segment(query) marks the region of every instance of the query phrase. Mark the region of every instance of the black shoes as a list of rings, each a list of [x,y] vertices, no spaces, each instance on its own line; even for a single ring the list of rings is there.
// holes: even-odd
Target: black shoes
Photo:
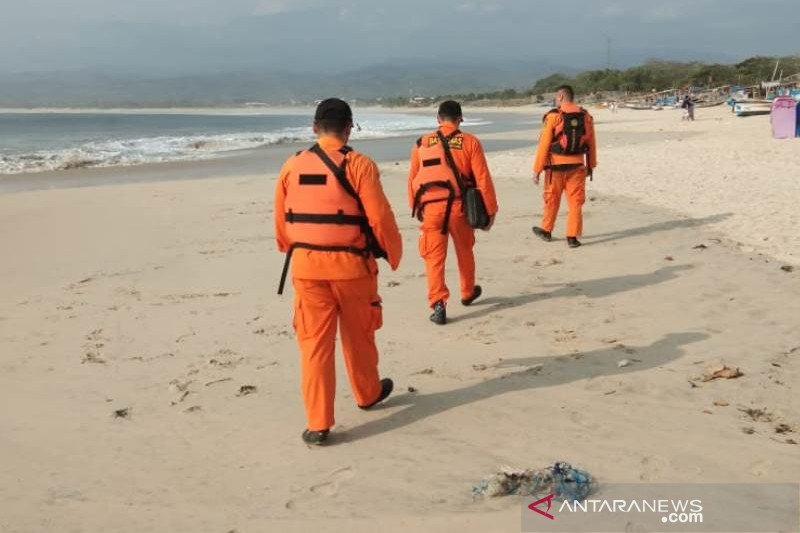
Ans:
[[[552,242],[552,236],[551,232],[546,231],[539,227],[535,226],[532,229],[534,234],[546,242]]]
[[[311,445],[324,445],[328,439],[329,434],[329,430],[315,431],[311,431],[307,429],[302,433],[302,438],[305,443]]]
[[[472,303],[482,295],[482,289],[480,285],[475,285],[472,295],[468,298],[461,300],[462,305],[467,306],[471,305]]]
[[[546,231],[539,227],[535,226],[532,229],[534,234],[546,242],[552,242],[552,233]],[[583,244],[575,237],[567,237],[567,243],[570,248],[576,248],[581,246]]]
[[[363,410],[367,410],[373,407],[386,399],[392,393],[393,389],[393,381],[389,378],[385,378],[380,381],[381,387],[381,392],[378,398],[372,403],[368,405],[363,406],[359,405],[359,408]]]
[[[435,302],[433,309],[434,312],[430,315],[430,320],[434,323],[440,325],[445,325],[447,321],[446,314],[446,308],[444,302],[442,300]]]
[[[314,431],[306,429],[302,434],[302,439],[306,444],[311,445],[322,446],[328,441],[330,430]],[[381,391],[379,397],[371,404],[364,406],[359,405],[359,408],[363,410],[367,410],[377,405],[389,397],[393,390],[393,382],[390,378],[385,378],[380,381],[381,387]]]

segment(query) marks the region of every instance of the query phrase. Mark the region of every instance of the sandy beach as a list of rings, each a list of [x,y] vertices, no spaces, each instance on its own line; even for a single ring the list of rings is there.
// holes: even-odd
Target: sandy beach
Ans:
[[[567,249],[560,219],[553,244],[535,240],[530,230],[541,214],[541,192],[529,179],[535,129],[487,133],[485,142],[517,146],[488,154],[502,207],[495,229],[477,236],[478,277],[486,296],[472,308],[450,305],[451,323],[443,329],[428,323],[422,260],[417,255],[417,228],[406,207],[406,163],[381,158],[382,179],[404,235],[405,257],[397,273],[381,266],[384,327],[378,334],[382,372],[396,381],[396,392],[379,410],[364,413],[353,404],[340,360],[335,441],[330,447],[310,449],[299,440],[305,423],[299,390],[297,351],[291,329],[291,293],[275,295],[283,257],[275,249],[271,217],[275,172],[223,172],[227,160],[197,163],[219,169],[195,179],[45,189],[0,195],[0,532],[185,531],[189,532],[322,531],[519,531],[520,509],[517,499],[473,500],[470,487],[504,465],[533,469],[564,460],[591,472],[601,482],[796,482],[800,477],[800,242],[797,204],[800,200],[800,141],[772,141],[767,117],[736,119],[727,108],[699,109],[696,123],[681,123],[679,111],[594,111],[600,144],[596,179],[589,185],[583,248]],[[702,381],[703,373],[725,365],[742,370],[739,378]],[[454,261],[450,261],[448,283],[457,284]],[[514,111],[541,114],[541,107]]]

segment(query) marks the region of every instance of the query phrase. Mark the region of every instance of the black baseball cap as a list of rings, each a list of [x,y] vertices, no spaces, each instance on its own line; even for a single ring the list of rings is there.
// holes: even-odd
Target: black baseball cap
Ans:
[[[459,118],[463,117],[461,105],[456,101],[452,100],[448,100],[441,103],[438,110],[438,115],[445,117]]]
[[[331,120],[352,121],[353,116],[352,111],[348,103],[343,100],[336,98],[329,98],[319,103],[316,109],[314,120]]]

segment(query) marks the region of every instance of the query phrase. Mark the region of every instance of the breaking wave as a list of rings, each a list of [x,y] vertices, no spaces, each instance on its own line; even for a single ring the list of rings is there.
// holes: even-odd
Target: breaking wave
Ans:
[[[73,147],[53,150],[40,150],[27,153],[0,154],[0,174],[11,174],[78,169],[83,168],[136,165],[152,163],[212,159],[240,150],[255,149],[272,145],[295,142],[311,142],[314,137],[310,127],[297,127],[266,133],[239,133],[189,136],[161,136],[131,139],[121,139],[86,142]],[[352,135],[352,140],[396,137],[431,129],[431,118],[422,116],[403,116],[395,118],[389,117],[362,121]],[[465,127],[479,125],[487,122],[474,121],[465,123]]]

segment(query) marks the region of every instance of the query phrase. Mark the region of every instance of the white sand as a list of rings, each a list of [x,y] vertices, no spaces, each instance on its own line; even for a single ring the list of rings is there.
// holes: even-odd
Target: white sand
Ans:
[[[677,112],[597,114],[603,146],[586,213],[586,247],[571,252],[561,240],[547,245],[531,238],[530,227],[540,216],[540,193],[529,181],[530,150],[492,155],[503,214],[493,232],[478,237],[479,276],[487,297],[472,309],[451,305],[452,324],[440,329],[428,323],[421,260],[416,256],[416,228],[405,207],[405,168],[384,164],[384,182],[401,222],[407,253],[400,271],[381,275],[386,325],[379,335],[383,373],[396,379],[397,391],[384,408],[367,414],[355,408],[341,371],[336,434],[338,445],[310,450],[299,441],[304,422],[298,387],[297,355],[290,329],[290,296],[274,295],[282,260],[273,248],[271,223],[272,176],[46,191],[0,196],[0,527],[1,531],[373,531],[379,522],[382,531],[518,531],[519,511],[517,500],[471,501],[470,486],[502,465],[538,467],[563,459],[591,471],[601,481],[796,481],[800,476],[798,433],[776,434],[780,422],[800,432],[799,272],[786,273],[764,252],[798,258],[795,212],[798,144],[770,141],[764,119],[734,119],[701,110],[696,124],[680,124]],[[744,377],[690,386],[688,381],[719,360],[744,370]],[[740,408],[766,408],[773,421],[752,421]],[[236,396],[242,385],[256,385],[256,393]],[[112,418],[113,411],[126,408],[129,418]],[[637,360],[619,369],[620,359]]]

